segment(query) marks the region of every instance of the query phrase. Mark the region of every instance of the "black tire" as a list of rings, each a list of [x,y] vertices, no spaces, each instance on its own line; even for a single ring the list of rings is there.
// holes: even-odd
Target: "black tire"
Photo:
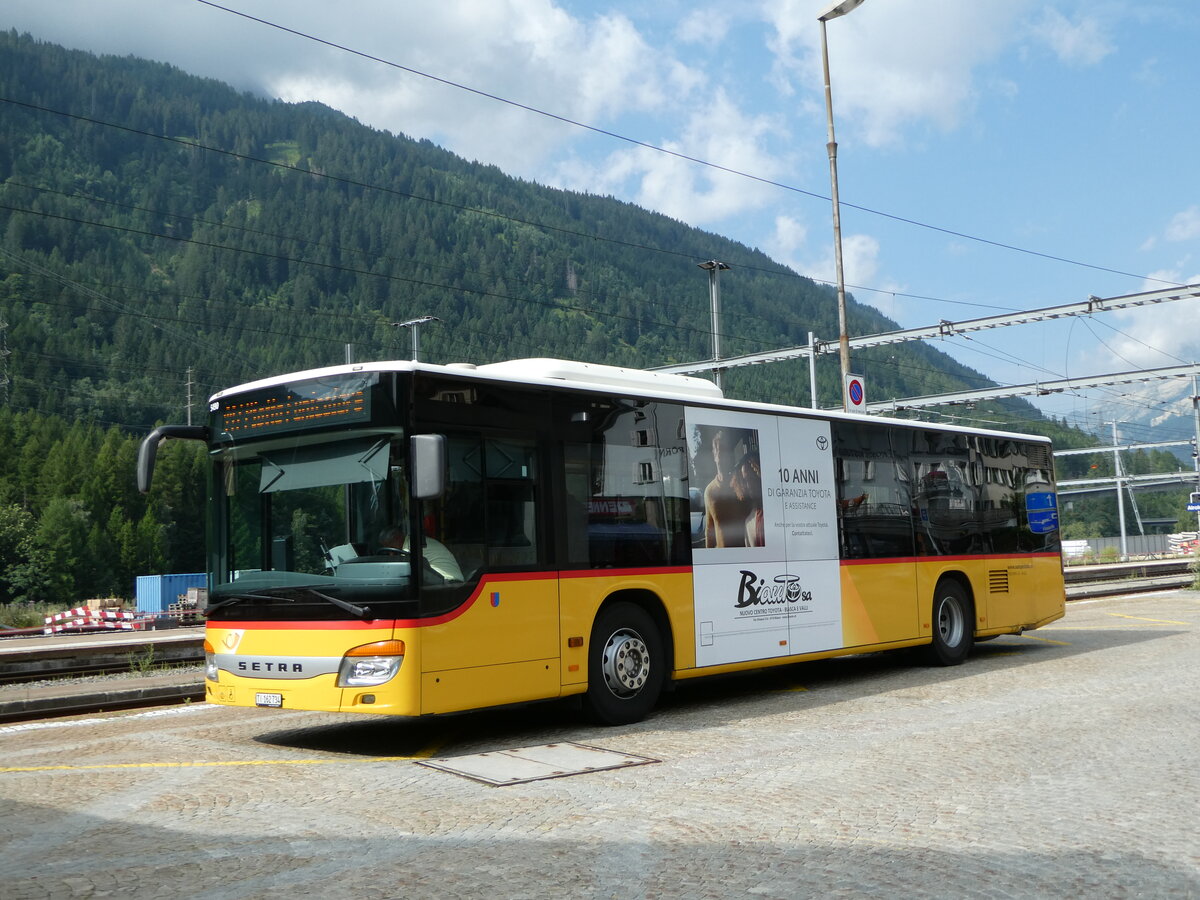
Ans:
[[[931,621],[933,637],[927,652],[929,662],[934,665],[949,666],[961,664],[969,654],[973,643],[974,621],[973,605],[962,585],[954,579],[943,579],[936,587],[933,600]]]
[[[608,725],[622,725],[640,721],[652,710],[660,694],[665,674],[666,657],[662,637],[652,617],[643,608],[627,602],[617,602],[603,609],[593,625],[588,653],[588,689],[584,697],[585,709],[593,720]]]

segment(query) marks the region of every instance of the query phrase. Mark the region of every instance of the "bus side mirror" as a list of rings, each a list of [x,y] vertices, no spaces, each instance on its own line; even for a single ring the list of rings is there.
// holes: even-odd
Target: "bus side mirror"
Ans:
[[[412,497],[417,500],[433,499],[443,495],[446,487],[446,455],[444,434],[423,434],[410,436],[410,455],[412,479]]]
[[[208,441],[209,433],[207,426],[165,425],[156,428],[143,440],[139,448],[136,471],[138,491],[145,495],[150,489],[159,443],[165,438],[175,438]]]

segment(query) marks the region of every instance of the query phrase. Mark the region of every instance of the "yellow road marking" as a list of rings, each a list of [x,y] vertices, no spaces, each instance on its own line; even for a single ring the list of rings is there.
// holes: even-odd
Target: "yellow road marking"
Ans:
[[[448,734],[433,742],[420,751],[408,758],[415,759],[427,759],[432,757],[441,751],[445,746],[453,741],[456,736],[455,734]]]
[[[1166,624],[1187,626],[1193,623],[1171,620],[1159,620],[1146,617],[1142,617],[1113,613],[1106,613],[1110,616],[1127,619],[1142,621],[1154,624]]]
[[[1043,630],[1056,632],[1069,631],[1125,630],[1133,628],[1151,628],[1161,624],[1172,624],[1187,625],[1191,623],[1175,623],[1152,621],[1146,623],[1112,624],[1101,624],[1086,626],[1063,626]],[[1028,634],[1023,637],[1030,637]]]
[[[1063,646],[1070,646],[1070,642],[1060,641],[1042,637],[1035,636],[1027,634],[1023,634],[1021,637],[1032,640]]]
[[[191,768],[208,768],[250,766],[358,764],[399,761],[408,761],[419,758],[425,758],[420,754],[410,756],[392,756],[361,759],[314,759],[292,760],[247,760],[235,761],[123,763],[85,765],[63,765],[12,767],[0,767],[0,774],[27,772],[148,769]]]

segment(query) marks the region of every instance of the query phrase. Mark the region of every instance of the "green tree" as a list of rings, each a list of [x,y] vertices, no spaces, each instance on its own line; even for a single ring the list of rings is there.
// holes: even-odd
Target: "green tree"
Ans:
[[[78,500],[57,496],[50,501],[38,522],[33,538],[34,551],[45,568],[41,589],[42,594],[29,599],[71,606],[81,600],[91,587],[87,577],[92,571],[89,555],[88,539],[91,528],[87,515]]]
[[[40,593],[40,574],[45,567],[34,540],[36,523],[30,512],[15,504],[0,505],[0,604],[33,599]]]

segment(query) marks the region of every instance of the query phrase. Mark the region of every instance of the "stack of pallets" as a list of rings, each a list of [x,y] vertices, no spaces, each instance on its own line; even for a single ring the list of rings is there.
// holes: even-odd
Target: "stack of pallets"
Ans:
[[[178,602],[171,603],[168,608],[168,615],[182,623],[193,623],[201,620],[201,609],[207,605],[207,590],[203,588],[189,588],[186,595],[180,594],[177,598]]]

